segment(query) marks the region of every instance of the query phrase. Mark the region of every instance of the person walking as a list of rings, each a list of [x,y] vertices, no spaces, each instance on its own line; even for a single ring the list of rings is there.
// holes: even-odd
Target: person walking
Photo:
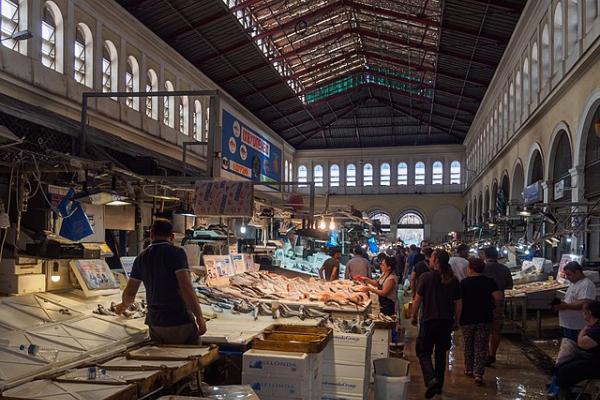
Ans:
[[[396,315],[397,290],[398,284],[398,278],[394,271],[394,265],[395,261],[393,257],[386,256],[381,259],[380,267],[381,269],[381,275],[379,279],[375,280],[367,278],[363,279],[364,283],[375,286],[373,287],[366,285],[359,289],[362,292],[370,292],[376,294],[378,297],[380,309],[381,313],[387,316],[392,316]]]
[[[476,384],[482,385],[488,354],[488,344],[492,329],[493,313],[495,306],[495,302],[502,300],[502,294],[494,280],[482,275],[486,264],[478,258],[470,258],[468,268],[467,277],[460,282],[460,286],[462,302],[462,311],[460,321],[464,341],[465,375],[474,378]]]
[[[490,336],[488,359],[487,366],[490,366],[496,362],[496,355],[502,339],[502,330],[504,326],[505,291],[513,288],[513,280],[510,270],[505,265],[498,262],[498,251],[496,247],[491,246],[484,249],[485,261],[485,265],[483,275],[493,279],[497,285],[502,294],[500,300],[497,300],[495,305],[492,332]]]
[[[356,246],[353,250],[352,254],[353,254],[352,258],[346,263],[346,267],[344,275],[345,279],[353,279],[357,276],[363,276],[371,279],[371,267],[367,259],[363,255],[364,251],[360,246]]]
[[[434,251],[431,247],[427,247],[422,249],[421,254],[423,259],[415,264],[411,277],[410,282],[411,291],[413,292],[413,298],[416,294],[416,287],[418,280],[422,274],[430,271],[431,258],[432,258]]]
[[[333,247],[330,251],[330,256],[323,264],[319,270],[319,277],[327,281],[333,281],[339,279],[340,264],[339,260],[341,257],[341,249]]]
[[[467,277],[467,272],[469,264],[469,257],[470,247],[465,244],[459,244],[456,249],[456,256],[450,258],[449,263],[455,275],[460,282]]]
[[[151,244],[135,259],[129,279],[122,295],[122,302],[116,308],[117,315],[123,314],[134,301],[142,281],[146,291],[146,299],[148,306],[148,313],[145,321],[149,328],[150,339],[157,344],[186,345],[198,345],[200,341],[199,337],[206,332],[206,326],[190,276],[187,257],[185,251],[181,248],[173,245],[174,238],[172,225],[168,220],[158,219],[153,222],[150,233]]]
[[[432,271],[424,273],[419,279],[417,285],[417,294],[414,301],[412,313],[412,325],[416,327],[419,323],[419,312],[422,307],[420,327],[416,344],[416,351],[420,364],[426,387],[425,398],[429,399],[442,393],[446,367],[447,353],[451,346],[451,332],[458,328],[461,315],[462,304],[460,294],[460,286],[448,263],[449,259],[448,253],[443,250],[437,250],[433,252],[432,265]],[[432,360],[432,355],[435,351],[435,366]]]

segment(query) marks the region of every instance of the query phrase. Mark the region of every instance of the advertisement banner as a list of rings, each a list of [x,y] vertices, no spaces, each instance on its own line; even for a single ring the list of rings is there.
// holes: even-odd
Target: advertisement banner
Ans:
[[[524,204],[527,205],[537,203],[543,201],[543,192],[540,180],[526,187],[524,193]]]
[[[194,211],[196,215],[205,217],[208,216],[233,217],[252,217],[254,213],[254,207],[253,184],[249,181],[245,182],[241,181],[224,181],[213,180],[209,181],[196,181],[194,196]]]
[[[276,146],[262,134],[250,128],[226,110],[223,110],[223,117],[222,126],[223,130],[222,139],[222,169],[253,181],[258,182],[281,182],[281,166],[282,154],[281,149]]]

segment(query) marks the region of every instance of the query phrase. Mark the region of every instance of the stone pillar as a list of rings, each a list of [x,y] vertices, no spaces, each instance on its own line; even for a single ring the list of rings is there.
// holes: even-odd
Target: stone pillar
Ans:
[[[585,170],[583,166],[579,166],[568,170],[571,175],[571,201],[574,203],[585,202],[585,180],[584,178]],[[572,236],[571,247],[570,249],[572,253],[579,254],[579,249],[584,245],[586,240],[585,233],[580,233]],[[583,206],[573,206],[572,210],[574,213],[581,212],[585,212],[587,207]],[[572,223],[575,226],[581,222],[575,217]]]

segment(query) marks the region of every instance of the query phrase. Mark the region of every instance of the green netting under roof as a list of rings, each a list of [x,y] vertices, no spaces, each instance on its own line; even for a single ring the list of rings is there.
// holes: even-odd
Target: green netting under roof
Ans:
[[[433,93],[433,89],[422,88],[420,77],[410,74],[403,73],[386,68],[376,67],[369,67],[367,71],[365,71],[365,80],[367,83],[371,83],[415,94],[426,97],[432,97]],[[369,72],[371,71],[377,72],[377,75]],[[402,80],[394,79],[395,77],[402,78]],[[432,82],[426,81],[423,83],[430,83]],[[406,81],[412,81],[413,83]]]
[[[429,88],[425,89],[421,87],[420,77],[402,73],[385,68],[375,67],[369,67],[366,71],[345,77],[339,80],[321,87],[313,91],[306,93],[304,101],[308,104],[314,103],[334,95],[354,88],[362,84],[375,84],[410,93],[431,98],[433,94],[433,90]],[[402,78],[403,80],[394,79],[395,77]],[[369,71],[378,72],[376,75]],[[414,81],[415,84],[406,81]],[[424,83],[432,83],[427,81]]]
[[[313,103],[328,97],[345,91],[356,87],[364,82],[364,77],[362,73],[357,73],[357,74],[346,77],[334,82],[319,88],[306,94],[306,103]]]

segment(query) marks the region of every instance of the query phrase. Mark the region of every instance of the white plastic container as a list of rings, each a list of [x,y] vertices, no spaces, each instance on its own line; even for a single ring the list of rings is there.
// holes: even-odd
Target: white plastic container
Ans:
[[[387,358],[374,361],[375,375],[375,400],[403,400],[407,399],[408,393],[408,386],[410,379],[408,374],[410,363],[405,360],[393,358]]]

